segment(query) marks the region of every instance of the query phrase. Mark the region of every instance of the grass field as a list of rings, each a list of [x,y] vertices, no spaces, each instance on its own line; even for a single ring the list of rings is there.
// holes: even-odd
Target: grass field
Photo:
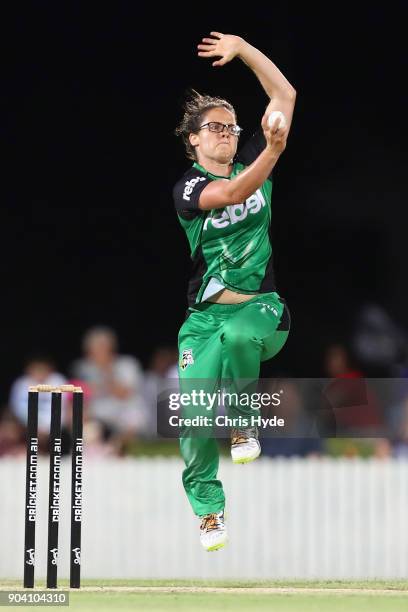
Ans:
[[[234,611],[271,610],[275,612],[403,612],[408,612],[408,581],[388,581],[343,582],[301,581],[296,582],[270,581],[250,582],[238,581],[220,582],[216,581],[124,580],[83,581],[83,587],[80,591],[72,590],[70,594],[70,609],[85,611],[105,610],[120,611],[142,610],[158,612],[164,612],[176,610],[192,612],[206,610],[212,612],[228,610]],[[22,590],[21,584],[13,580],[1,580],[0,590]],[[66,589],[67,581],[60,581],[60,590]],[[67,609],[47,606],[48,610]],[[39,582],[35,589],[43,587],[43,583]]]

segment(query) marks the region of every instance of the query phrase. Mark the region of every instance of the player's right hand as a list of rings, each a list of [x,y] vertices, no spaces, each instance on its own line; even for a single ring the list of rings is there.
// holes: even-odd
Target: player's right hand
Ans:
[[[280,119],[278,116],[275,120],[273,124],[269,128],[268,121],[268,114],[265,113],[263,117],[261,123],[264,134],[266,141],[266,146],[271,149],[278,154],[280,154],[285,150],[288,134],[288,128],[279,128]]]

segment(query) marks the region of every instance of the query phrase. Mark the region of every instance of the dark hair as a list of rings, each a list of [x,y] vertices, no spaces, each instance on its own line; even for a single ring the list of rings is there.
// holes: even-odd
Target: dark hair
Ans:
[[[51,356],[44,352],[40,351],[33,351],[25,356],[24,361],[24,367],[27,368],[34,364],[41,364],[46,365],[53,369],[56,367],[55,360]]]
[[[190,133],[197,133],[201,124],[204,114],[213,108],[223,107],[232,113],[236,119],[235,109],[229,102],[224,99],[207,95],[202,95],[192,88],[187,93],[188,96],[183,104],[184,114],[182,120],[175,130],[175,134],[182,137],[183,142],[185,146],[187,157],[195,161],[197,160],[195,149],[191,144],[189,140]]]

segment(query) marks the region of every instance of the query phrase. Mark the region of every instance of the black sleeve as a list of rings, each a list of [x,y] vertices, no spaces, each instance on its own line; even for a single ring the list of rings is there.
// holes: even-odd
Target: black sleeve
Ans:
[[[238,152],[236,160],[246,166],[250,165],[259,155],[264,149],[266,145],[266,141],[262,129],[260,129],[253,134],[253,135]],[[272,177],[272,171],[268,178],[271,179]]]
[[[200,194],[204,188],[211,180],[197,169],[193,168],[185,174],[181,180],[177,182],[173,190],[173,197],[176,210],[179,215],[187,219],[192,218],[204,212],[198,207]]]

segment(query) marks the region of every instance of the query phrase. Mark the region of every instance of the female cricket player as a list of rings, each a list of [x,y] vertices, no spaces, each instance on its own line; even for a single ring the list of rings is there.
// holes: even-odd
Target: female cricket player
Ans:
[[[212,32],[198,47],[198,57],[217,58],[211,65],[221,67],[237,56],[254,72],[270,100],[261,121],[261,128],[236,154],[241,131],[233,106],[224,99],[198,94],[195,90],[186,102],[184,116],[176,131],[182,138],[192,166],[176,184],[173,193],[177,214],[189,242],[193,264],[189,285],[187,317],[179,332],[179,383],[184,392],[195,379],[205,380],[206,389],[214,390],[221,380],[230,380],[233,388],[239,389],[240,381],[258,380],[260,363],[276,355],[287,339],[290,323],[287,307],[276,291],[272,264],[271,217],[272,171],[285,148],[294,108],[296,91],[271,60],[239,36]],[[223,547],[227,540],[224,516],[225,498],[221,482],[217,478],[219,459],[217,442],[211,434],[194,433],[191,427],[182,428],[180,446],[185,465],[183,485],[194,512],[201,519],[200,538],[202,546],[209,551]],[[239,425],[231,429],[231,455],[234,463],[246,463],[257,458],[261,452],[257,427]],[[234,423],[251,423],[252,408],[238,403],[228,409]],[[275,109],[284,113],[286,126],[280,127],[279,118],[269,126],[268,117]],[[193,417],[198,414],[196,406],[184,407],[183,418]],[[214,417],[214,408],[204,407],[205,416]]]

